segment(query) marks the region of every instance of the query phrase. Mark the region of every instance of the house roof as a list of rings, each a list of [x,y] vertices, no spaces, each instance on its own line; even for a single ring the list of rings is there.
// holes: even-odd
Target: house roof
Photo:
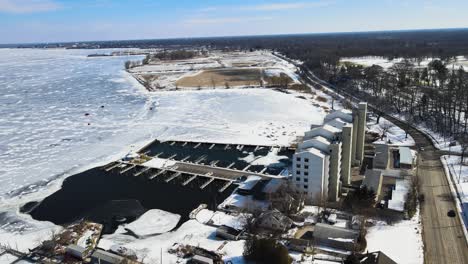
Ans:
[[[292,220],[286,216],[276,209],[274,209],[263,213],[260,215],[260,219],[268,218],[276,220],[277,222],[284,223],[292,223]]]
[[[255,186],[261,179],[261,177],[260,176],[252,175],[250,176],[248,176],[246,180],[240,184],[238,188],[240,189],[247,190],[252,190]]]

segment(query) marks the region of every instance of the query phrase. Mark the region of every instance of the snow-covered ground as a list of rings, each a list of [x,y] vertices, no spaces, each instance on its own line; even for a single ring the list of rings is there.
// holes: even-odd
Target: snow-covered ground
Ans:
[[[464,198],[464,202],[468,203],[468,158],[465,158],[463,165],[461,162],[461,156],[456,156],[452,155],[450,156],[446,155],[448,156],[443,156],[443,159],[445,159],[455,184],[457,184],[459,188],[460,194]]]
[[[368,232],[366,237],[367,243],[367,249],[369,252],[378,251],[382,251],[396,262],[398,263],[413,264],[420,264],[424,262],[424,254],[423,243],[421,234],[422,232],[419,217],[419,211],[417,211],[412,219],[399,222],[392,225],[389,225],[384,222],[378,222],[375,226],[368,228]]]
[[[176,255],[168,253],[168,250],[176,243],[187,245],[198,246],[220,253],[226,256],[224,259],[225,261],[230,260],[234,263],[243,263],[242,253],[244,241],[229,241],[222,249],[218,250],[225,242],[222,240],[218,240],[215,236],[216,228],[199,223],[197,220],[189,220],[176,230],[172,232],[165,233],[160,235],[139,239],[126,235],[120,234],[104,235],[101,239],[98,246],[105,249],[109,249],[114,245],[120,245],[135,251],[140,258],[144,258],[146,263],[160,263],[161,250],[164,263],[176,263],[178,260],[181,261]]]
[[[404,58],[396,58],[392,60],[387,59],[382,57],[370,56],[364,57],[358,57],[342,58],[340,62],[349,62],[361,65],[368,67],[373,65],[377,65],[383,67],[384,69],[388,69],[396,63],[402,62]],[[461,56],[457,56],[455,61],[449,62],[446,66],[451,69],[453,67],[455,68],[464,67],[464,68],[468,67],[468,58]],[[419,62],[413,60],[409,61],[418,67],[426,67],[429,63],[438,58],[427,58]]]
[[[380,135],[384,134],[383,138],[376,141],[373,143],[389,143],[396,146],[414,146],[415,142],[411,135],[406,135],[406,132],[401,128],[395,125],[383,117],[380,118],[379,124],[376,124],[376,117],[371,117],[368,121],[368,131],[376,133]]]

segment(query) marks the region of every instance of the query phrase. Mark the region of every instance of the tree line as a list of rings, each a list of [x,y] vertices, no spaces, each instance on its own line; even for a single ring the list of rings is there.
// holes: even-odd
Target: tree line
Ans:
[[[463,67],[448,67],[449,63],[453,62],[449,57],[444,60],[436,59],[431,61],[427,66],[421,67],[406,59],[396,63],[387,70],[377,65],[367,67],[351,63],[323,64],[319,76],[334,85],[337,89],[341,89],[351,94],[357,95],[378,106],[382,112],[394,112],[405,117],[408,121],[416,123],[423,122],[432,130],[440,133],[445,136],[450,137],[454,136],[460,139],[467,133],[468,127],[468,75]]]

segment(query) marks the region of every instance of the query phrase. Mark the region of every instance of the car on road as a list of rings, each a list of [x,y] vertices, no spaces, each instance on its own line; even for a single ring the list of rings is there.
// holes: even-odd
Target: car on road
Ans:
[[[454,210],[450,210],[449,212],[448,210],[447,216],[450,217],[455,217],[456,216],[456,212]]]
[[[424,151],[425,150],[424,147],[420,147],[419,149],[420,151]]]

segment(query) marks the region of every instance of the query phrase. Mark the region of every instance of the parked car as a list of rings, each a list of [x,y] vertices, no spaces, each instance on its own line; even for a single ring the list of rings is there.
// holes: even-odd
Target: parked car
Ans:
[[[448,210],[447,216],[450,217],[455,217],[456,216],[456,212],[454,210],[450,210],[449,212]]]

